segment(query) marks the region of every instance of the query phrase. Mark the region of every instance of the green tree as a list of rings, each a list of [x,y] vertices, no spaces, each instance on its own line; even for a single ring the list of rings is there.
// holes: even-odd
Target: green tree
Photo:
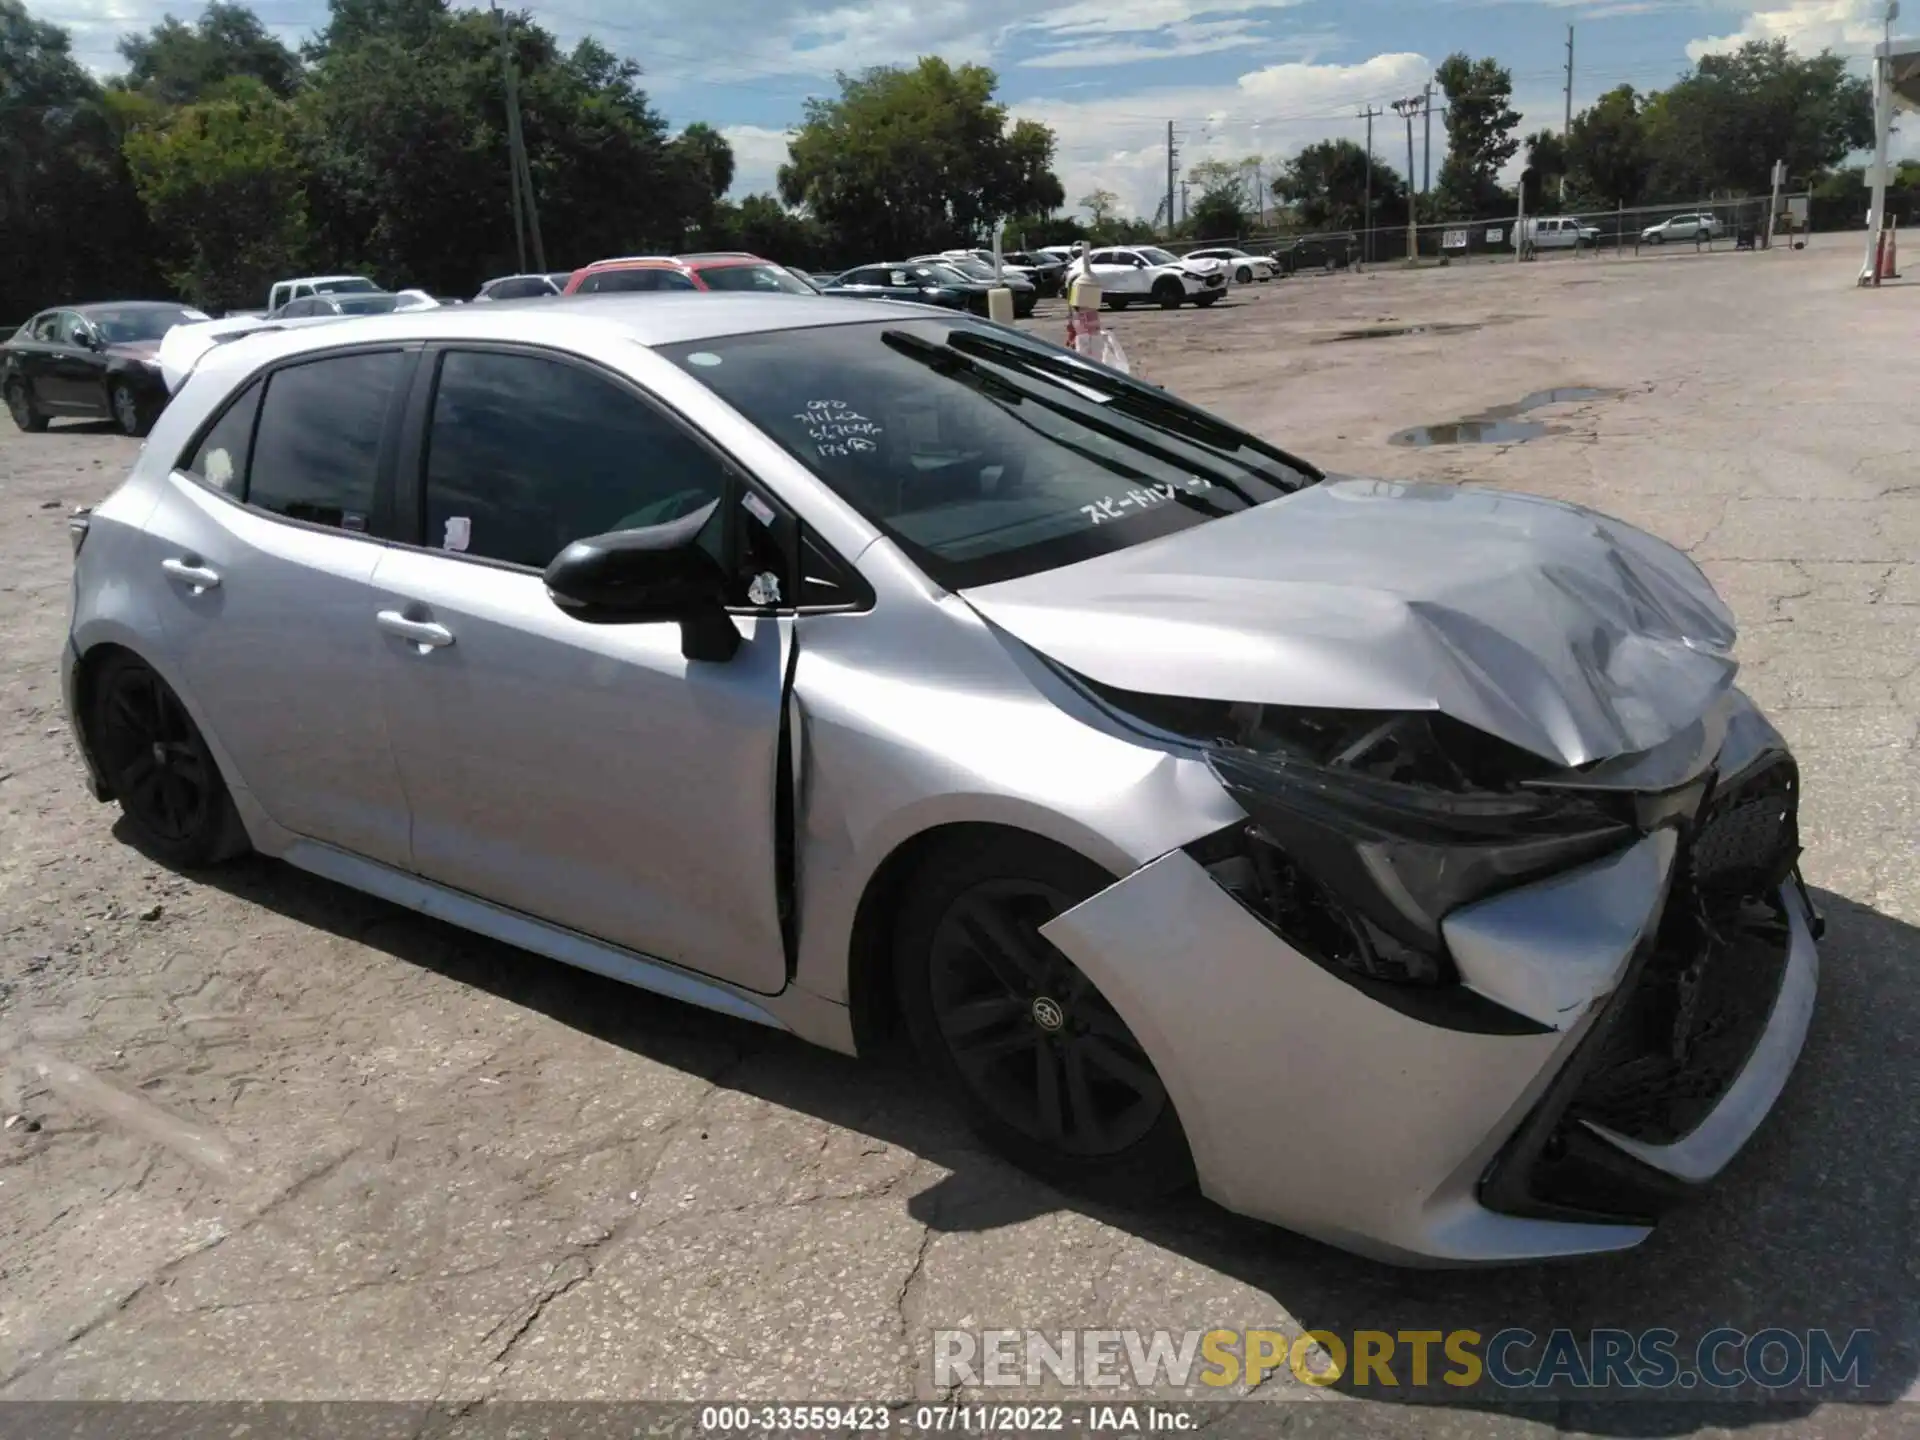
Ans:
[[[783,264],[811,270],[830,263],[825,238],[818,224],[807,216],[790,211],[773,195],[755,192],[736,204],[721,202],[717,207],[708,243],[712,248],[745,250]]]
[[[365,267],[389,282],[458,293],[520,263],[513,238],[499,21],[483,11],[450,11],[424,23],[418,9],[398,9],[392,33],[356,20],[350,39],[320,53],[299,103],[309,160],[311,212],[316,218],[316,262]],[[549,266],[560,267],[639,249],[686,249],[689,223],[712,198],[712,156],[701,178],[670,143],[664,122],[638,87],[639,69],[590,38],[565,52],[547,30],[518,15],[507,17],[521,105],[522,126]]]
[[[1511,72],[1490,58],[1475,60],[1464,53],[1455,53],[1442,62],[1435,73],[1446,99],[1448,150],[1435,186],[1435,202],[1441,213],[1466,219],[1505,210],[1506,198],[1497,175],[1520,147],[1515,133],[1522,117],[1511,107]]]
[[[1299,226],[1308,232],[1354,230],[1406,224],[1406,189],[1400,174],[1376,157],[1371,163],[1371,185],[1367,152],[1361,145],[1347,138],[1311,143],[1282,165],[1270,186],[1273,196],[1291,209]],[[1371,194],[1372,212],[1366,208]]]
[[[1757,194],[1768,192],[1774,161],[1785,160],[1790,173],[1804,175],[1834,167],[1849,153],[1873,142],[1870,82],[1848,72],[1845,59],[1828,51],[1808,58],[1791,53],[1784,40],[1749,41],[1733,53],[1703,56],[1691,73],[1649,100],[1644,119],[1653,160],[1652,189],[1663,198],[1688,199],[1716,193]]]
[[[713,127],[703,122],[689,124],[671,143],[672,158],[683,176],[679,189],[683,197],[683,227],[689,231],[705,235],[714,230],[719,205],[732,184],[735,168],[735,159],[730,143]],[[711,237],[702,243],[718,246],[721,242]]]
[[[141,199],[160,233],[173,241],[174,257],[167,274],[185,298],[205,307],[226,308],[260,303],[273,281],[299,266],[307,237],[302,168],[290,107],[255,80],[250,95],[234,84],[227,97],[178,108],[156,124],[137,127],[128,134],[123,147]]]
[[[809,100],[778,177],[781,196],[789,205],[802,206],[822,224],[839,253],[857,259],[895,256],[981,240],[999,217],[1058,208],[1065,195],[1051,171],[1053,136],[1045,127],[1024,121],[1009,129],[1006,110],[992,99],[997,81],[992,70],[976,65],[952,66],[937,57],[923,57],[914,68],[882,67],[840,77],[837,98]]]
[[[1561,181],[1569,174],[1568,151],[1565,138],[1550,129],[1541,129],[1526,138],[1527,189],[1524,198],[1527,211],[1531,214],[1541,214],[1560,203]]]
[[[213,0],[191,26],[168,14],[147,33],[123,36],[117,48],[129,67],[120,83],[171,106],[198,101],[236,77],[252,78],[278,97],[287,97],[297,88],[302,73],[298,56],[268,32],[253,11],[245,6]]]
[[[16,322],[46,305],[161,293],[162,280],[153,262],[154,239],[120,151],[116,107],[74,57],[67,31],[32,18],[19,0],[0,0],[0,322]]]
[[[1078,199],[1076,205],[1089,213],[1091,224],[1097,226],[1103,224],[1118,211],[1119,197],[1112,191],[1102,188],[1097,188]]]
[[[1190,234],[1198,239],[1236,239],[1248,226],[1251,205],[1244,166],[1236,162],[1210,158],[1196,164],[1189,173],[1188,180],[1201,191],[1188,212],[1187,225]]]
[[[1631,85],[1622,85],[1605,93],[1591,106],[1574,117],[1565,147],[1569,183],[1578,193],[1607,204],[1626,208],[1638,204],[1645,193],[1653,162],[1648,144],[1638,96]]]

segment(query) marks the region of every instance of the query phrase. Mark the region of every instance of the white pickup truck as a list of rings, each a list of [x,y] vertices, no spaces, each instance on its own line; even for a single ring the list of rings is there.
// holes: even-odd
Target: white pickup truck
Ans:
[[[283,280],[272,285],[266,308],[270,314],[292,300],[319,294],[380,293],[383,288],[367,277],[352,275],[329,275],[302,277]]]

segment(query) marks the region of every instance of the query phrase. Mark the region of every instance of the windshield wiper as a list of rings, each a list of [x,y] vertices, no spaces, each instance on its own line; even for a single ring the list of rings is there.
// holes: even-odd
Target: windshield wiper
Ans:
[[[1106,437],[1143,451],[1184,472],[1195,469],[1195,459],[1156,443],[1134,425],[1117,423],[1112,419],[1051,396],[1013,386],[979,360],[947,344],[933,342],[906,331],[888,329],[881,332],[881,340],[896,351],[950,377],[965,374],[977,384],[992,384],[1005,396],[1033,403]],[[1218,483],[1251,509],[1258,503],[1223,469],[1215,465],[1202,465]],[[1182,491],[1173,496],[1178,503],[1219,516],[1226,513],[1199,497]]]
[[[957,328],[948,332],[947,346],[965,353],[978,352],[995,360],[1082,385],[1104,394],[1124,413],[1135,414],[1146,423],[1161,425],[1183,438],[1213,450],[1232,451],[1248,448],[1301,474],[1309,483],[1324,477],[1306,463],[1187,404],[1148,387],[1105,372],[1091,365],[1080,365],[979,332]]]

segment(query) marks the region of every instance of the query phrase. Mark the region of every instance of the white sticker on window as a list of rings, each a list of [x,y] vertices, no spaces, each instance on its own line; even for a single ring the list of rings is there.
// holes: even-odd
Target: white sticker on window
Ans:
[[[742,506],[764,526],[771,526],[775,519],[775,512],[762,499],[749,490],[743,495]]]
[[[709,352],[694,352],[687,357],[690,364],[704,368],[716,367],[722,364],[722,360],[719,355]]]
[[[465,552],[469,548],[471,533],[471,522],[468,516],[451,516],[446,519],[442,548],[448,551]]]
[[[205,462],[205,477],[209,484],[223,490],[228,488],[233,479],[234,469],[231,454],[224,448],[217,448],[207,454]]]

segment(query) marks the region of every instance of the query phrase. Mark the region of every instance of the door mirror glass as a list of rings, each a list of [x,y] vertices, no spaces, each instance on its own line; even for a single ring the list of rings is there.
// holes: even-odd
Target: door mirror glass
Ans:
[[[709,551],[698,542],[719,501],[715,501],[686,516],[663,524],[586,537],[570,543],[547,567],[543,579],[555,604],[581,619],[602,622],[678,621],[682,628],[682,654],[689,660],[722,661],[730,659],[739,646],[739,635],[724,608],[725,572]]]

